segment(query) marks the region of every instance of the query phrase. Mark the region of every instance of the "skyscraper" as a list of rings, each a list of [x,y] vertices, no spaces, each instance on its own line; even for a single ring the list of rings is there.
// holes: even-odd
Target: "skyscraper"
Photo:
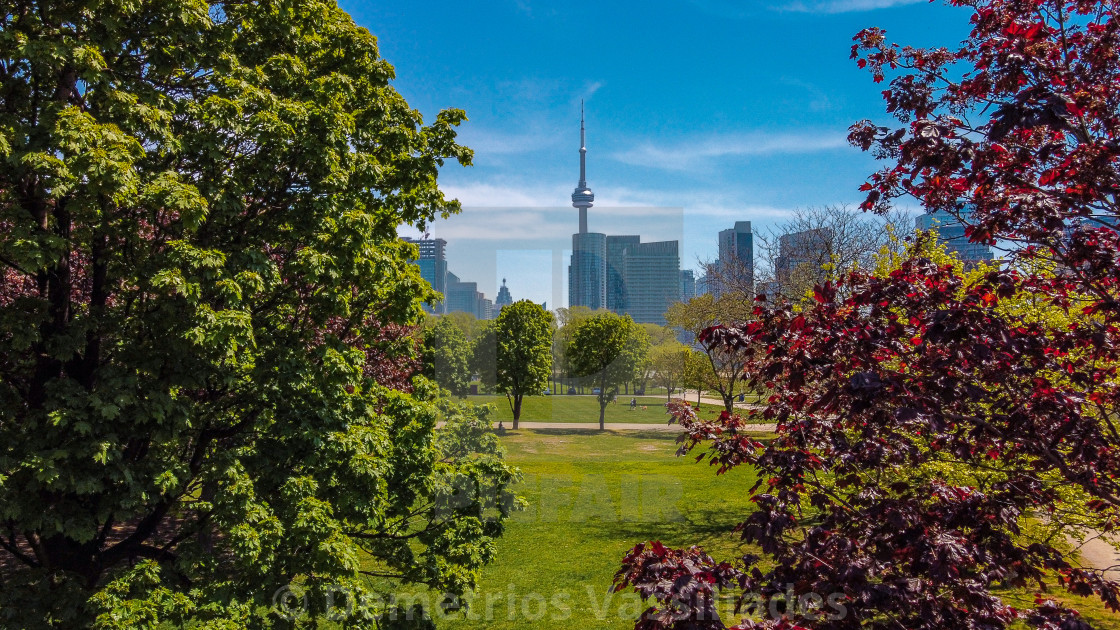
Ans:
[[[969,241],[965,231],[966,223],[971,219],[971,210],[965,209],[959,218],[943,211],[934,211],[921,214],[915,220],[915,229],[935,232],[938,239],[946,244],[948,250],[956,253],[961,260],[967,264],[973,264],[983,261],[990,261],[995,258],[990,246],[980,243],[974,243]]]
[[[716,275],[719,280],[712,288],[717,295],[726,290],[734,290],[754,294],[754,258],[753,233],[750,221],[736,221],[733,228],[720,231],[718,240],[719,252],[718,269]]]
[[[595,309],[605,308],[607,304],[606,269],[607,247],[605,234],[588,232],[587,210],[593,206],[594,196],[586,181],[586,137],[583,110],[581,103],[580,156],[580,176],[579,181],[572,195],[572,205],[579,210],[579,232],[572,236],[572,254],[569,269],[569,306],[585,306]]]
[[[606,245],[607,251],[606,284],[606,308],[617,313],[624,312],[627,306],[627,287],[625,273],[625,256],[628,249],[640,244],[640,236],[634,235],[619,235],[617,236],[607,236]]]
[[[696,287],[697,281],[694,270],[690,269],[680,270],[680,301],[687,302],[697,296]]]
[[[606,286],[606,234],[585,232],[573,234],[573,243],[571,261],[569,268],[569,306],[586,306],[593,309],[607,308]]]
[[[782,235],[779,239],[779,255],[775,264],[778,277],[794,273],[799,267],[806,266],[811,267],[811,273],[816,274],[821,267],[830,261],[829,251],[832,243],[833,233],[830,228],[817,228]]]
[[[679,252],[677,240],[661,242],[637,243],[627,248],[623,255],[623,262],[625,286],[625,305],[618,313],[630,315],[636,322],[666,325],[665,314],[669,306],[681,300]]]
[[[432,307],[425,306],[426,311],[441,314],[446,312],[447,278],[448,271],[445,251],[447,242],[443,239],[435,238],[418,239],[403,237],[405,241],[417,245],[419,249],[419,258],[416,263],[420,268],[422,278],[430,284],[432,288],[445,296],[444,301]]]
[[[834,234],[830,228],[816,228],[782,235],[778,241],[779,249],[777,258],[774,263],[774,278],[766,287],[760,287],[760,291],[773,298],[797,299],[806,289],[823,282],[828,275],[824,267],[832,261],[832,253]]]
[[[506,279],[502,278],[502,284],[494,301],[494,307],[500,312],[502,307],[512,304],[513,302],[511,294],[506,284]]]

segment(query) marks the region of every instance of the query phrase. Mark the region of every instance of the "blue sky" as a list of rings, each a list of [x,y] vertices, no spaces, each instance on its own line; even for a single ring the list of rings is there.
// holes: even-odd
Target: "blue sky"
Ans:
[[[449,266],[493,298],[499,278],[508,276],[513,297],[563,303],[562,264],[552,250],[568,245],[577,220],[569,198],[578,177],[579,101],[586,99],[588,136],[588,181],[597,198],[589,220],[592,231],[642,234],[645,239],[681,238],[683,268],[715,256],[717,232],[740,220],[752,220],[757,231],[778,221],[793,208],[860,201],[859,186],[876,167],[872,158],[846,145],[847,126],[865,117],[889,125],[878,86],[848,58],[853,35],[865,26],[884,27],[890,40],[911,45],[956,45],[967,35],[969,12],[919,0],[804,0],[789,2],[715,0],[545,3],[528,0],[365,2],[343,0],[340,5],[379,38],[382,55],[397,68],[395,88],[429,120],[442,108],[457,107],[468,112],[460,140],[475,150],[474,167],[447,166],[441,175],[442,188],[465,204],[464,214],[431,226],[430,234],[449,240]],[[677,209],[649,212],[612,210],[619,207]]]

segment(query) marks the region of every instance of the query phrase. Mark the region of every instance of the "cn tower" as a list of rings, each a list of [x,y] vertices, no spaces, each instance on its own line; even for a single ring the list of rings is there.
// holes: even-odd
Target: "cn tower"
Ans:
[[[572,194],[572,205],[579,210],[579,233],[585,235],[588,231],[587,214],[588,208],[593,207],[594,195],[586,181],[586,136],[584,118],[584,106],[581,100],[580,157],[580,175],[578,184]]]
[[[572,235],[572,248],[571,263],[569,267],[569,306],[586,306],[593,309],[606,308],[606,265],[607,251],[605,234],[588,232],[588,209],[593,205],[594,195],[586,183],[586,136],[583,106],[581,101],[580,145],[580,180],[572,195],[572,205],[579,210],[579,232]]]

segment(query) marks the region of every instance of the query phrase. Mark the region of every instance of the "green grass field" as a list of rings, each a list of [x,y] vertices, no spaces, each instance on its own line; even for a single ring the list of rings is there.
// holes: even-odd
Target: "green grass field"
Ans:
[[[498,562],[484,570],[483,581],[468,618],[455,614],[437,624],[440,628],[547,629],[629,629],[644,608],[633,594],[608,594],[608,588],[624,554],[636,543],[657,538],[670,545],[702,544],[724,555],[732,555],[738,545],[729,531],[748,507],[745,490],[754,481],[749,471],[735,471],[717,479],[712,469],[675,456],[675,435],[650,432],[624,432],[591,435],[560,430],[510,432],[503,439],[509,458],[526,476],[518,491],[529,501],[528,509],[516,515],[499,544]]]
[[[528,422],[598,422],[599,406],[596,396],[559,395],[555,396],[536,396],[523,398],[521,420]],[[637,396],[638,406],[633,412],[629,408],[630,397],[619,396],[618,401],[608,405],[605,419],[606,423],[638,423],[665,424],[669,420],[664,405],[667,400],[664,396]],[[496,409],[495,421],[501,420],[507,423],[512,422],[512,412],[505,396],[491,395],[468,396],[467,401],[477,404],[492,403]],[[708,417],[715,417],[723,410],[721,406],[701,404],[701,413]],[[691,402],[695,406],[695,398]]]
[[[531,627],[535,630],[629,630],[644,607],[632,593],[609,594],[608,588],[624,554],[637,542],[658,539],[671,546],[702,544],[716,559],[732,559],[741,548],[730,529],[750,508],[746,491],[754,480],[750,470],[740,469],[718,478],[707,464],[696,464],[692,457],[675,457],[675,434],[630,431],[599,434],[560,430],[520,431],[502,437],[510,462],[520,467],[526,476],[518,491],[529,501],[529,508],[514,517],[500,543],[497,562],[483,570],[483,579],[467,618],[460,612],[437,618],[437,628],[459,630],[479,628],[510,630]],[[1086,616],[1096,628],[1120,630],[1120,616],[1107,612],[1097,599],[1061,598]],[[1008,601],[1027,606],[1034,599],[1031,592],[1005,592]]]

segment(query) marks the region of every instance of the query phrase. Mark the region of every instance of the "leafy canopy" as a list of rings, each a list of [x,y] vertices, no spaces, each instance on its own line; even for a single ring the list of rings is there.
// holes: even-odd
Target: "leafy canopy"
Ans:
[[[468,164],[472,153],[454,141],[463,112],[448,109],[426,125],[389,84],[395,72],[378,54],[375,38],[329,1],[233,2],[69,2],[12,0],[0,14],[0,346],[0,624],[6,627],[153,627],[161,623],[216,627],[284,627],[270,610],[274,591],[294,581],[318,594],[330,583],[369,593],[363,571],[380,577],[379,589],[404,580],[454,592],[471,587],[505,518],[482,513],[486,500],[512,473],[492,458],[448,452],[434,437],[437,418],[426,383],[412,396],[414,360],[410,330],[431,292],[409,261],[416,250],[395,238],[398,224],[419,226],[459,208],[436,187],[437,170],[449,159]],[[451,509],[437,510],[452,478],[486,480]],[[369,627],[384,610],[357,609],[354,624]]]
[[[599,388],[598,398],[600,405],[600,428],[603,428],[606,406],[617,394],[622,385],[635,379],[648,364],[649,338],[647,332],[629,317],[607,312],[592,316],[579,324],[574,331],[566,353],[569,367],[573,375],[579,377],[589,377]]]
[[[526,395],[540,395],[547,386],[552,370],[552,349],[553,315],[538,305],[526,299],[503,307],[494,325],[494,332],[496,347],[495,378],[497,390],[507,394],[511,399],[515,421],[519,420],[522,397]]]
[[[468,394],[472,373],[470,364],[471,356],[471,348],[463,332],[449,319],[441,316],[435,324],[423,331],[423,374],[434,380],[440,387],[450,391],[452,395],[463,397]]]
[[[1120,516],[1120,433],[1116,424],[1120,399],[1120,208],[1115,191],[1120,190],[1120,17],[1113,2],[1046,0],[951,0],[972,13],[971,35],[957,48],[916,49],[888,44],[880,28],[859,33],[851,55],[879,81],[893,76],[883,97],[903,126],[853,125],[850,140],[889,162],[865,183],[865,209],[884,212],[897,197],[914,197],[927,209],[970,218],[967,231],[972,242],[1020,244],[1003,265],[968,272],[919,241],[874,271],[859,271],[816,287],[812,301],[795,310],[788,304],[758,305],[755,321],[710,332],[722,345],[746,351],[752,382],[773,392],[765,408],[745,418],[726,414],[716,422],[700,422],[687,406],[675,412],[687,431],[685,449],[707,443],[705,458],[722,472],[745,463],[758,468],[760,481],[751,491],[758,510],[745,516],[738,532],[766,555],[722,564],[698,549],[673,550],[656,543],[634,548],[616,579],[656,602],[638,622],[641,628],[725,628],[711,613],[714,588],[777,597],[789,583],[797,596],[839,594],[846,613],[838,618],[801,607],[780,623],[814,628],[1088,628],[1086,620],[1045,595],[1045,585],[1099,598],[1109,609],[1120,610],[1120,583],[1065,554],[1063,535],[1072,525],[1110,532]],[[741,434],[743,422],[774,421],[777,437],[766,445]],[[1014,608],[999,595],[1003,585],[1041,593],[1032,607]],[[773,627],[776,622],[755,619],[737,627]]]

